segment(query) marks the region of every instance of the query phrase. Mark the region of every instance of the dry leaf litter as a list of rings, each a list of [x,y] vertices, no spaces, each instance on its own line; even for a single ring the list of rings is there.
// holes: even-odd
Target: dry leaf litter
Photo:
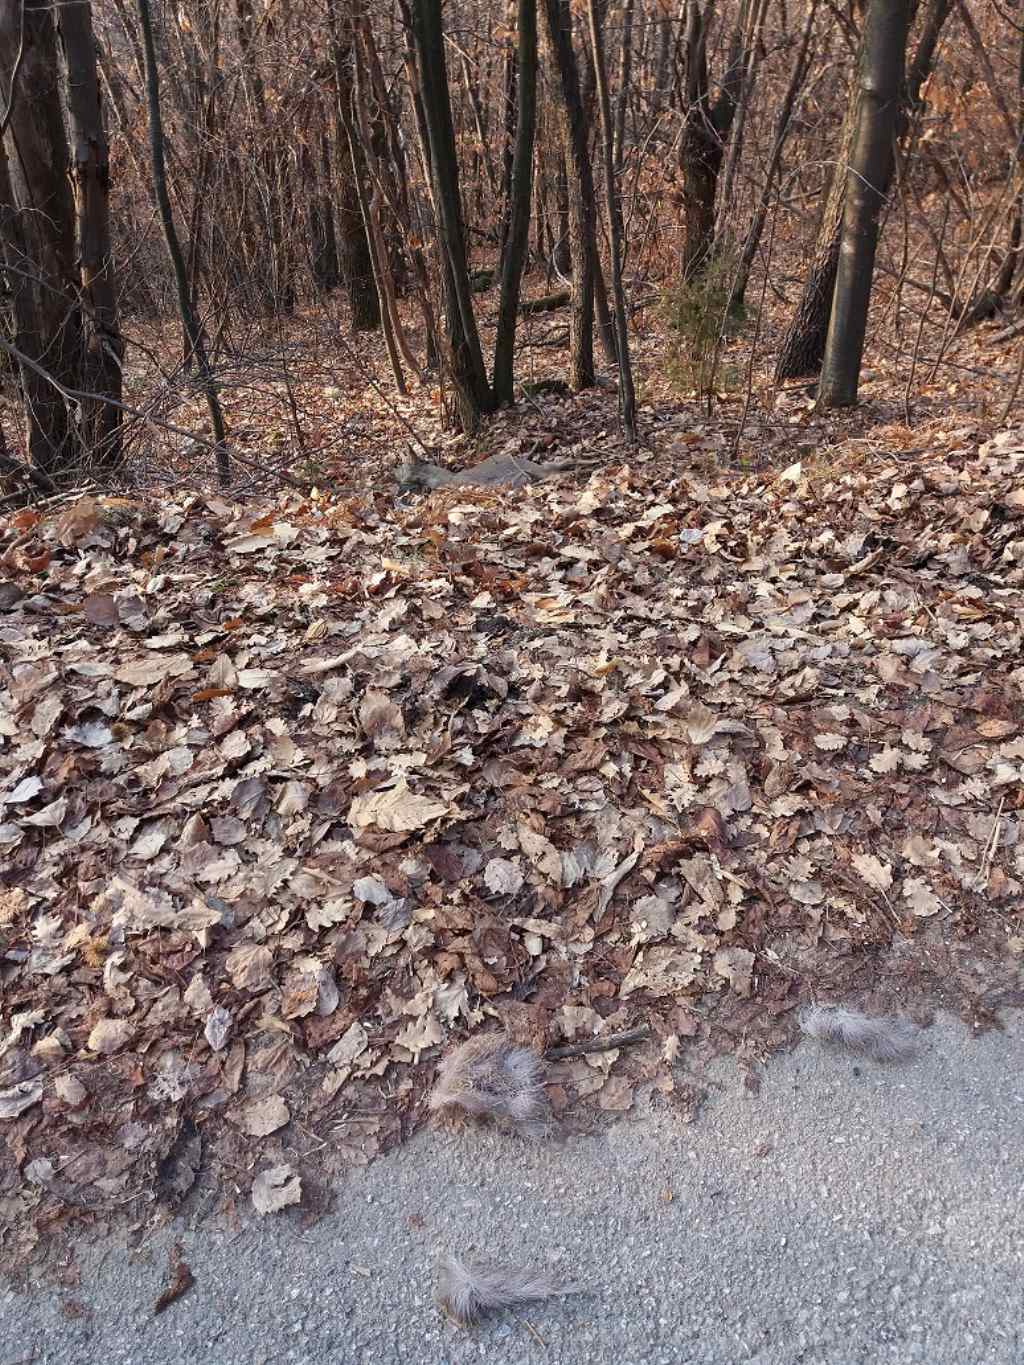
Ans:
[[[138,1226],[185,1198],[203,1170],[263,1214],[301,1203],[310,1174],[371,1160],[423,1117],[440,1051],[496,1026],[535,1050],[651,1022],[654,1036],[643,1048],[571,1058],[549,1067],[547,1097],[560,1115],[693,1103],[703,1059],[725,1050],[752,1061],[793,1034],[792,1010],[822,996],[901,1003],[929,986],[983,1022],[1019,992],[1023,940],[1024,432],[907,458],[881,453],[848,467],[731,477],[628,462],[516,493],[451,489],[405,504],[390,494],[282,499],[255,512],[206,495],[146,505],[89,496],[54,514],[17,513],[0,545],[0,1214],[7,1253],[23,1257],[47,1229],[69,1218],[131,1217]]]

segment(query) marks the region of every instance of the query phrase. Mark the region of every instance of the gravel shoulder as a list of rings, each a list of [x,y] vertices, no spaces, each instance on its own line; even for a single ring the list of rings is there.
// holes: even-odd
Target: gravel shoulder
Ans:
[[[77,1286],[0,1290],[0,1364],[102,1361],[107,1365],[171,1365],[192,1361],[334,1365],[350,1362],[604,1362],[685,1365],[1013,1365],[1024,1357],[1024,1015],[1007,1015],[1005,1031],[972,1038],[958,1021],[942,1017],[925,1034],[920,1057],[901,1068],[874,1067],[809,1043],[767,1064],[758,1094],[746,1089],[734,1063],[721,1063],[697,1121],[627,1120],[598,1135],[533,1146],[492,1133],[426,1133],[339,1185],[325,1217],[306,1227],[301,1211],[229,1225],[219,1216],[183,1218],[128,1252],[123,1238],[82,1239],[73,1249],[82,1273]],[[587,1284],[591,1292],[498,1316],[467,1332],[447,1322],[433,1304],[433,1260],[447,1249],[515,1263],[540,1262]],[[168,1250],[177,1241],[196,1280],[192,1289],[158,1316],[153,1307],[167,1280]]]

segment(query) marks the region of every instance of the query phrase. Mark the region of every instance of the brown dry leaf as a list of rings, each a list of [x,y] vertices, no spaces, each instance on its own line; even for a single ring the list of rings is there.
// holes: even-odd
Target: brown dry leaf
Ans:
[[[86,1088],[78,1078],[68,1073],[56,1076],[54,1083],[54,1092],[64,1105],[72,1109],[78,1109],[88,1100],[88,1092]]]
[[[0,1119],[11,1119],[17,1117],[42,1099],[44,1087],[42,1081],[24,1081],[4,1090],[0,1090]]]
[[[225,962],[225,969],[233,984],[237,990],[262,991],[272,983],[273,954],[267,947],[257,944],[239,944],[229,954]]]
[[[93,1026],[87,1041],[87,1046],[92,1052],[106,1055],[116,1052],[128,1045],[135,1035],[135,1026],[130,1019],[106,1018],[100,1020]]]
[[[417,795],[411,792],[404,778],[391,788],[357,797],[352,801],[347,817],[350,823],[361,829],[372,827],[383,831],[408,832],[424,828],[429,822],[455,812],[448,805],[429,797]]]
[[[683,951],[670,947],[655,947],[644,950],[626,976],[622,983],[619,994],[623,998],[642,990],[657,998],[677,995],[692,987],[701,965],[701,954]]]
[[[599,1107],[605,1111],[618,1113],[627,1112],[633,1107],[635,1096],[635,1086],[629,1078],[623,1075],[608,1077],[599,1093],[598,1100]]]
[[[237,1122],[251,1136],[264,1137],[276,1131],[287,1124],[292,1116],[282,1095],[271,1095],[259,1100],[255,1100],[244,1106],[237,1117]]]
[[[752,973],[755,960],[754,953],[746,949],[737,947],[721,948],[714,954],[713,968],[716,975],[730,982],[735,993],[742,998],[751,994]]]
[[[851,860],[853,865],[863,880],[876,891],[887,892],[891,889],[893,880],[892,868],[872,854],[860,853],[853,856]]]
[[[107,628],[111,628],[119,624],[119,617],[114,599],[109,593],[92,593],[85,598],[82,604],[83,613],[90,623]]]
[[[405,724],[401,708],[381,692],[370,690],[364,695],[359,714],[360,724],[364,734],[379,748],[391,747],[405,736]]]
[[[912,914],[916,917],[928,917],[938,913],[943,905],[925,878],[908,877],[903,880],[902,893],[910,907]]]
[[[252,1201],[257,1213],[262,1216],[280,1211],[289,1206],[300,1203],[302,1194],[301,1177],[290,1164],[281,1164],[264,1170],[257,1175],[252,1185]]]
[[[209,1013],[204,1029],[204,1035],[209,1045],[214,1052],[220,1052],[226,1047],[234,1022],[229,1011],[224,1006],[218,1006]]]
[[[188,1291],[195,1281],[189,1266],[182,1258],[182,1248],[180,1243],[174,1243],[168,1252],[168,1269],[167,1284],[157,1299],[154,1308],[154,1314],[158,1315]]]
[[[515,895],[521,890],[524,880],[522,870],[517,860],[493,858],[488,863],[484,873],[484,880],[489,890],[498,895]]]

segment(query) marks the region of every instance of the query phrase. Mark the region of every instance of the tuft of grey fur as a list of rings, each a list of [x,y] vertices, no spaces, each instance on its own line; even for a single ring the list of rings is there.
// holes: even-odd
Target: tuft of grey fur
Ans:
[[[515,1045],[504,1033],[489,1033],[475,1036],[452,1051],[440,1064],[435,1085],[428,1103],[430,1110],[456,1109],[480,1118],[488,1118],[530,1137],[542,1136],[552,1125],[550,1106],[543,1084],[544,1066],[542,1059],[531,1049]]]
[[[475,1323],[486,1313],[548,1298],[582,1292],[582,1286],[560,1282],[547,1271],[524,1268],[510,1268],[491,1263],[467,1263],[452,1254],[441,1258],[439,1269],[438,1299],[442,1307],[462,1325]]]
[[[916,1052],[919,1031],[910,1021],[897,1017],[872,1017],[845,1006],[807,1006],[799,1012],[799,1024],[804,1033],[821,1041],[837,1044],[877,1062],[884,1063],[906,1060]]]
[[[451,471],[411,454],[396,467],[395,476],[401,491],[430,491],[438,488],[463,486],[492,487],[505,485],[515,488],[577,468],[579,461],[571,460],[541,464],[522,456],[508,455],[491,456],[475,466],[459,471]]]

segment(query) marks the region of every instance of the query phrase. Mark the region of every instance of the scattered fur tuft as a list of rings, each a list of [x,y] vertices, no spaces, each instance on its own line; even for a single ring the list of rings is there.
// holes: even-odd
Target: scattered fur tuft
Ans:
[[[438,1297],[441,1306],[462,1325],[476,1323],[485,1313],[547,1298],[582,1292],[579,1285],[561,1283],[546,1271],[505,1267],[489,1263],[466,1263],[451,1254],[440,1261]]]
[[[428,491],[445,487],[493,487],[507,485],[512,488],[521,488],[528,484],[578,467],[579,462],[575,460],[546,463],[539,463],[519,455],[497,455],[489,457],[475,466],[459,471],[451,471],[411,454],[396,466],[395,476],[401,491]]]
[[[918,1030],[910,1021],[897,1017],[870,1017],[858,1011],[842,1006],[809,1006],[801,1010],[799,1017],[800,1028],[804,1033],[821,1041],[840,1045],[880,1063],[893,1062],[908,1059],[916,1050]]]
[[[428,1102],[431,1110],[455,1109],[480,1118],[490,1118],[527,1136],[541,1136],[550,1129],[552,1121],[550,1107],[543,1085],[544,1066],[541,1058],[529,1048],[517,1046],[502,1032],[475,1036],[455,1049],[441,1062],[435,1087]]]

